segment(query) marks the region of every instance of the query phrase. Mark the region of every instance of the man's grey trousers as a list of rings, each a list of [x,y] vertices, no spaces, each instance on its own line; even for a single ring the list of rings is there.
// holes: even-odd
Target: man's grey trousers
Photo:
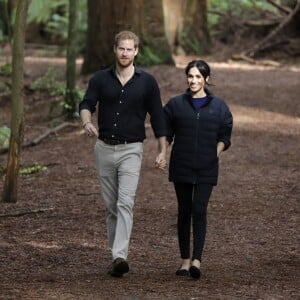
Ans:
[[[98,139],[95,145],[94,150],[97,171],[100,182],[101,192],[102,197],[107,210],[107,214],[106,221],[109,246],[112,252],[112,258],[115,259],[119,257],[127,260],[129,243],[133,224],[133,208],[141,167],[143,151],[143,143],[130,143],[118,145],[109,145]]]

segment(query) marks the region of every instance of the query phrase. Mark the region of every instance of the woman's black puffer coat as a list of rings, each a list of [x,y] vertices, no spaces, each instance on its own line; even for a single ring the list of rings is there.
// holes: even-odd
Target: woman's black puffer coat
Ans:
[[[221,141],[225,144],[224,150],[229,149],[233,122],[232,115],[229,108],[223,100],[214,96],[207,90],[208,103],[197,111],[192,104],[192,99],[189,92],[171,98],[164,108],[166,123],[168,132],[167,136],[169,144],[173,143],[170,160],[169,171],[169,180],[173,182],[188,183],[195,184],[204,183],[217,184],[219,164],[217,154],[217,143]]]

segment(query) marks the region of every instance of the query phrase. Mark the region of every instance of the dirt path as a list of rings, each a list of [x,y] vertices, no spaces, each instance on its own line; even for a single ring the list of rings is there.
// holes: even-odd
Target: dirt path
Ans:
[[[154,170],[153,163],[156,152],[156,144],[150,129],[146,143],[142,174],[136,200],[133,232],[129,258],[131,270],[122,280],[105,275],[111,258],[107,247],[105,228],[105,212],[100,198],[92,151],[94,141],[83,136],[80,128],[69,128],[47,139],[41,145],[23,150],[23,164],[28,165],[36,163],[48,165],[48,170],[34,175],[21,177],[19,202],[12,205],[0,204],[0,214],[43,209],[47,211],[15,217],[0,217],[0,299],[214,299],[276,299],[293,300],[299,298],[300,271],[298,238],[299,228],[299,160],[300,125],[299,116],[299,82],[300,68],[267,68],[212,62],[213,91],[227,101],[234,115],[234,126],[232,148],[222,155],[219,185],[215,188],[209,207],[207,240],[202,265],[203,276],[200,281],[175,277],[175,272],[180,263],[176,235],[176,204],[173,188],[167,179],[167,175]],[[29,96],[26,100],[26,124],[25,137],[36,136],[47,126],[46,113],[50,107],[46,99]],[[159,81],[164,102],[185,89],[183,70],[165,66],[148,68]],[[0,110],[0,124],[9,123],[9,107],[2,103]],[[6,157],[1,155],[0,164],[4,164]]]

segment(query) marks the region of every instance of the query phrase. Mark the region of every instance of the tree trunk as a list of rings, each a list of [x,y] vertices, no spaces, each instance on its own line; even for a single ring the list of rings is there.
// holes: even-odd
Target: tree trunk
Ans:
[[[114,7],[116,4],[116,0],[104,0],[100,1],[96,0],[88,0],[88,23],[87,34],[86,49],[82,71],[83,74],[87,74],[110,65],[113,61],[113,39],[115,32],[114,26],[116,16],[115,15]]]
[[[170,0],[163,0],[164,15],[165,25],[165,30],[168,41],[171,48],[172,53],[177,55],[180,54],[184,54],[184,51],[179,44],[178,36],[181,31],[182,31],[183,19],[183,13],[184,1],[186,0],[176,0],[178,1]]]
[[[179,40],[179,44],[184,50],[186,54],[204,54],[208,52],[210,47],[210,38],[208,29],[207,14],[207,0],[184,0],[183,22],[182,29],[179,33],[178,40]]]
[[[88,0],[88,28],[87,35],[86,50],[82,72],[84,74],[91,73],[99,69],[106,67],[114,62],[113,44],[115,34],[122,30],[130,30],[136,33],[140,37],[141,43],[140,52],[137,59],[138,63],[144,65],[164,63],[165,64],[173,64],[171,52],[164,31],[164,24],[162,0],[153,1],[143,0],[129,0],[125,1],[119,0]]]
[[[163,4],[162,1],[150,1],[144,0],[141,6],[140,11],[139,24],[138,34],[140,35],[141,39],[141,45],[140,49],[141,51],[137,58],[137,62],[144,66],[148,65],[159,64],[174,64],[170,47],[166,36],[164,22]],[[130,22],[130,19],[127,21]]]
[[[63,112],[65,116],[66,114],[67,119],[72,119],[75,115],[76,110],[77,112],[76,93],[76,67],[77,45],[77,38],[76,40],[77,32],[77,6],[78,0],[69,0],[69,20],[68,29],[67,50],[67,54],[66,77],[66,97],[64,103]]]
[[[202,54],[207,53],[210,47],[210,40],[207,22],[207,5],[206,0],[163,0],[165,23],[165,27],[167,37],[172,50],[172,53],[176,55],[181,54],[183,55],[188,54]]]
[[[15,21],[13,29],[13,36],[12,81],[12,106],[11,129],[11,133],[7,169],[7,173],[5,178],[2,201],[5,202],[17,202],[18,186],[18,177],[21,145],[23,138],[23,131],[24,123],[23,112],[24,108],[23,95],[23,81],[24,59],[25,32],[27,11],[28,10],[29,0],[18,0]]]

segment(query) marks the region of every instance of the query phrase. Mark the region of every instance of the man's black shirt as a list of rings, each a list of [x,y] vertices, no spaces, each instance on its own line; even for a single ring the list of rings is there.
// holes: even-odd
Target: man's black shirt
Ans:
[[[154,77],[141,69],[135,67],[135,72],[132,78],[123,87],[115,74],[114,66],[106,69],[96,72],[89,81],[87,90],[83,99],[79,106],[79,110],[86,109],[93,113],[96,111],[96,107],[98,103],[98,117],[99,137],[116,140],[135,141],[142,141],[146,138],[145,131],[145,121],[147,113],[149,113],[151,125],[156,138],[166,135],[166,132],[159,88]]]

